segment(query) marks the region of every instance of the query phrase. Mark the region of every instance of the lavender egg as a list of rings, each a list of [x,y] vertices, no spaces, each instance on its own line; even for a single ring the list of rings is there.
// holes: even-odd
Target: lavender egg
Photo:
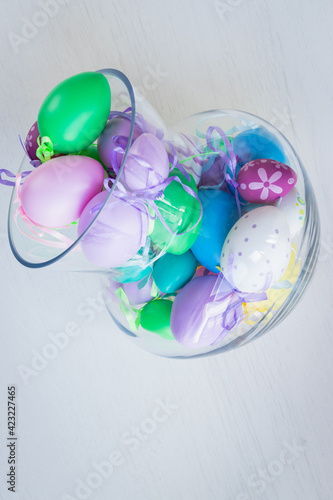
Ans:
[[[237,177],[238,187],[239,194],[248,202],[258,204],[269,204],[288,194],[295,185],[297,181],[297,176],[292,168],[278,161],[267,159],[258,159],[246,163],[240,170]]]
[[[167,152],[162,142],[156,137],[149,133],[144,133],[136,139],[130,149],[129,154],[124,167],[124,173],[127,186],[133,191],[140,190],[156,186],[163,182],[169,176],[169,161]]]
[[[185,285],[177,295],[173,304],[171,315],[171,328],[174,338],[181,344],[186,347],[195,349],[209,346],[216,342],[221,340],[228,334],[230,327],[235,326],[240,320],[242,316],[241,303],[236,295],[227,283],[224,280],[219,287],[218,294],[214,293],[218,278],[215,274],[196,278]]]
[[[108,195],[108,191],[103,191],[91,199],[84,209],[79,220],[78,227],[78,237],[82,234],[94,219],[99,209],[100,210],[94,223],[87,233],[82,236],[81,243],[82,250],[87,260],[100,267],[117,267],[122,265],[134,256],[138,251],[142,245],[142,241],[146,237],[145,230],[148,226],[147,215],[130,204],[120,199],[113,195],[108,199],[104,207],[101,209],[102,205],[105,201]]]
[[[112,150],[119,146],[126,150],[131,124],[131,120],[127,118],[119,116],[115,116],[109,120],[97,142],[98,153],[102,161],[107,168],[112,168],[111,159],[111,154]],[[135,123],[133,134],[132,143],[142,134],[140,128]],[[120,166],[122,158],[122,154],[118,154],[117,157],[118,166]]]

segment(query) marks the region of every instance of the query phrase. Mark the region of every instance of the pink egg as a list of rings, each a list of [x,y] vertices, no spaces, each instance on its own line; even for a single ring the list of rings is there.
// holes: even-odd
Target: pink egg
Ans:
[[[103,267],[117,267],[122,265],[134,256],[140,248],[144,229],[148,227],[148,221],[143,225],[143,218],[148,218],[147,214],[113,195],[112,194],[105,206],[101,210],[92,226],[82,238],[81,243],[82,250],[86,258],[95,265]],[[80,236],[95,218],[100,204],[104,203],[108,195],[108,191],[103,191],[95,196],[87,205],[84,209],[78,223],[78,235]],[[97,207],[97,211],[93,211],[94,207]]]
[[[130,155],[126,161],[124,169],[125,178],[128,188],[134,191],[156,186],[164,181],[169,176],[169,159],[165,148],[162,142],[156,137],[149,133],[144,133],[136,139],[130,149]]]
[[[104,178],[104,169],[98,161],[84,156],[68,155],[51,159],[30,173],[24,181],[21,193],[21,202],[23,210],[34,223],[45,227],[58,228],[64,226],[78,219],[87,203],[102,189]]]
[[[238,186],[238,190],[241,196],[247,201],[251,203],[264,204],[273,202],[289,193],[289,192],[295,185],[297,181],[297,176],[293,169],[283,163],[269,159],[258,159],[246,163],[240,170],[237,177]]]

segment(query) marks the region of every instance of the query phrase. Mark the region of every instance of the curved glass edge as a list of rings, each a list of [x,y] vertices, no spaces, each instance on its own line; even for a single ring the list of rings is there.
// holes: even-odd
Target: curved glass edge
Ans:
[[[9,207],[7,222],[7,227],[9,243],[12,252],[15,258],[24,266],[30,268],[43,268],[51,265],[57,262],[64,257],[79,244],[81,240],[94,224],[105,205],[108,201],[118,181],[122,174],[127,156],[131,145],[135,123],[136,103],[135,101],[134,90],[131,83],[124,73],[118,70],[110,68],[107,68],[96,71],[105,75],[114,76],[120,80],[124,84],[128,91],[131,103],[131,124],[128,142],[121,164],[119,171],[106,199],[98,212],[97,212],[95,217],[82,234],[76,239],[74,243],[57,256],[47,261],[36,263],[25,260],[20,254],[14,243],[11,232],[11,209],[15,196],[15,186],[13,189]]]
[[[305,262],[304,261],[298,278],[291,292],[279,310],[267,322],[267,317],[270,312],[270,310],[249,330],[244,334],[224,345],[203,353],[196,353],[192,351],[188,355],[167,355],[155,352],[159,356],[170,359],[198,359],[196,358],[215,355],[241,347],[260,337],[280,324],[288,315],[292,311],[303,295],[313,276],[318,259],[320,243],[320,223],[318,207],[312,186],[307,173],[297,153],[287,138],[277,129],[271,124],[265,120],[250,113],[237,110],[211,110],[192,115],[188,118],[201,116],[215,113],[219,116],[224,115],[233,114],[248,120],[248,116],[253,117],[255,123],[267,124],[269,129],[273,129],[276,135],[280,137],[290,148],[295,157],[302,172],[305,192],[306,208],[307,206],[304,228],[299,253],[305,244],[307,250]],[[117,326],[135,341],[138,337],[118,321],[107,306],[109,314]],[[145,346],[140,344],[141,348],[145,349]]]

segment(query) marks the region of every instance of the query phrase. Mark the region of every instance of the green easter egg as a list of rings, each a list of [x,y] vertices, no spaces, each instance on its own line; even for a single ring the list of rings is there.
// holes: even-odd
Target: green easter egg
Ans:
[[[54,153],[73,153],[78,152],[90,145],[99,137],[107,122],[110,111],[111,99],[110,87],[107,79],[103,74],[96,72],[85,72],[73,76],[58,84],[46,97],[39,111],[38,118],[38,128],[41,136],[47,136],[52,140]]]
[[[81,156],[86,156],[96,160],[100,163],[101,163],[104,169],[106,169],[106,168],[99,156],[97,146],[96,144],[91,144],[91,145],[84,149],[78,153]]]
[[[201,211],[201,203],[192,196],[186,192],[180,183],[174,180],[165,188],[163,198],[155,201],[164,220],[170,229],[174,232],[181,233],[187,230],[190,230],[184,234],[173,236],[163,225],[159,217],[155,221],[154,229],[151,235],[152,241],[161,248],[166,248],[167,252],[178,255],[185,253],[194,243],[200,231],[202,220],[193,228],[195,224],[199,219]],[[190,180],[189,182],[177,168],[170,173],[169,177],[177,175],[183,183],[191,188],[197,194],[197,188],[193,177],[189,174]]]
[[[169,300],[165,299],[158,299],[147,303],[143,308],[141,312],[140,319],[141,326],[145,329],[149,331],[157,334],[161,337],[165,339],[170,339],[170,340],[174,338],[171,331],[170,325],[171,311],[173,303]]]

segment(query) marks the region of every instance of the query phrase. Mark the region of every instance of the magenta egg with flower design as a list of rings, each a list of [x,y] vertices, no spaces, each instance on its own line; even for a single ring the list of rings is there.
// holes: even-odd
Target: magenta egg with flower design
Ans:
[[[269,159],[258,159],[246,163],[240,170],[237,177],[239,195],[240,194],[247,202],[260,204],[271,203],[288,194],[295,185],[297,181],[297,175],[292,168],[280,162]]]

